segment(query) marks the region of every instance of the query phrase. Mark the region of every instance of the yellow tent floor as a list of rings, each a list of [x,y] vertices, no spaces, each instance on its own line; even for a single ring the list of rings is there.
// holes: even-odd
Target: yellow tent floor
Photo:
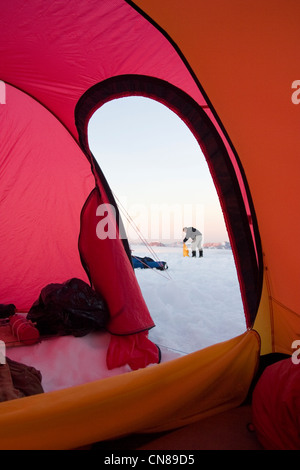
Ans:
[[[139,435],[132,435],[122,439],[98,443],[93,446],[93,450],[117,451],[126,450],[262,450],[262,447],[258,441],[255,432],[249,430],[248,425],[251,421],[251,405],[247,404],[199,421],[184,427],[167,433]]]

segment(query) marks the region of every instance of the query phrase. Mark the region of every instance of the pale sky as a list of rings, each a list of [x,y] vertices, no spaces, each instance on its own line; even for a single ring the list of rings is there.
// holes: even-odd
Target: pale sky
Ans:
[[[151,99],[139,97],[130,97],[110,101],[95,112],[90,121],[88,131],[90,147],[108,181],[114,194],[126,212],[147,240],[155,240],[182,239],[182,226],[195,226],[204,234],[204,243],[228,241],[228,236],[215,187],[204,156],[197,142],[191,132],[179,117],[165,106]],[[137,238],[136,233],[123,215],[123,220],[129,239]]]

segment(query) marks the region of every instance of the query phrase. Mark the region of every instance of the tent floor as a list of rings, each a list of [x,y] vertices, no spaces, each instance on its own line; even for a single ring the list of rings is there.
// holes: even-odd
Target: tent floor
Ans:
[[[107,441],[95,444],[92,448],[94,450],[178,450],[262,450],[254,432],[249,431],[247,424],[251,423],[251,405],[245,405],[220,414],[199,421],[179,429],[165,433],[155,434],[133,435],[120,439],[112,441]]]

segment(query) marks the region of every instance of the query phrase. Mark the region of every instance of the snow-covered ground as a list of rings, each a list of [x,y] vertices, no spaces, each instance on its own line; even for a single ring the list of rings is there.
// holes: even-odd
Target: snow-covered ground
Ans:
[[[215,343],[229,339],[242,333],[246,330],[245,318],[233,255],[231,250],[225,249],[204,249],[204,258],[183,257],[182,247],[153,247],[154,253],[159,260],[168,262],[168,271],[163,271],[144,269],[135,269],[136,275],[148,307],[156,326],[149,332],[149,338],[160,346],[182,352],[189,353],[198,350]],[[132,254],[138,256],[148,256],[153,257],[145,246],[137,245],[132,245]]]
[[[182,247],[154,247],[155,255],[159,260],[168,262],[168,270],[162,271],[147,269],[135,269],[136,275],[144,297],[156,326],[149,333],[149,338],[160,347],[163,362],[231,338],[244,332],[246,328],[237,275],[231,250],[205,249],[203,258],[183,257]],[[110,335],[103,330],[78,338],[67,336],[42,341],[32,346],[7,348],[7,356],[12,359],[34,367],[41,371],[43,379],[42,384],[45,392],[64,388],[131,371],[128,365],[108,371],[106,364],[106,356]],[[154,257],[143,245],[132,246],[133,255]]]

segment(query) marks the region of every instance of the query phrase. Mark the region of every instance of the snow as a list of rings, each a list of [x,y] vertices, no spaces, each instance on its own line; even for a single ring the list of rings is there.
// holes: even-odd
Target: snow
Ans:
[[[147,256],[167,262],[168,268],[165,272],[154,269],[136,269],[135,272],[142,292],[155,325],[149,332],[149,338],[160,347],[162,355],[162,363],[175,358],[226,340],[245,332],[246,326],[239,286],[232,251],[227,249],[204,249],[204,258],[183,257],[182,247],[153,247],[155,253],[149,252],[144,245],[131,245],[133,254],[142,257]],[[109,371],[106,366],[106,354],[110,337],[107,332],[103,331],[89,334],[82,338],[66,336],[45,340],[33,346],[7,348],[6,354],[9,358],[34,367],[41,371],[43,379],[42,384],[45,392],[56,390],[116,375],[131,372],[128,365]]]
[[[166,261],[168,265],[168,270],[162,271],[143,269],[137,269],[136,274],[144,297],[156,327],[150,331],[149,338],[161,347],[184,353],[190,353],[219,342],[227,340],[244,332],[246,328],[245,318],[233,255],[231,250],[213,249],[205,249],[203,258],[183,257],[182,247],[154,247],[155,253],[160,261]],[[133,255],[153,257],[151,253],[145,253],[145,247],[137,246],[132,247]]]

